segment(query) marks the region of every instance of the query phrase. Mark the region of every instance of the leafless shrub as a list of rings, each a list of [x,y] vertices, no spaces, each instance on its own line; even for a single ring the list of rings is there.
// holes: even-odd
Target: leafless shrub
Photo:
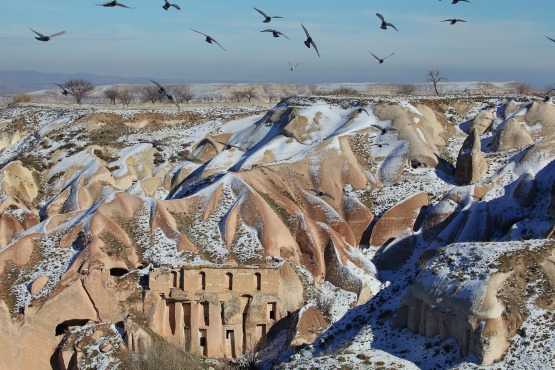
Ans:
[[[93,92],[94,88],[93,84],[89,81],[84,79],[70,79],[61,85],[70,92],[74,97],[77,103],[81,104],[82,100]]]
[[[173,89],[173,93],[178,101],[181,103],[188,103],[196,97],[189,86],[179,86]]]
[[[195,370],[204,368],[202,360],[198,355],[183,351],[162,339],[154,340],[152,345],[143,353],[134,353],[130,351],[126,352],[121,364],[120,368],[128,370],[161,369],[184,370]]]
[[[243,94],[244,98],[251,102],[252,99],[257,97],[257,95],[256,88],[253,86],[249,86],[244,89],[243,90]]]
[[[555,83],[552,83],[544,87],[543,92],[544,95],[549,96],[555,93]]]
[[[317,85],[313,84],[307,84],[306,86],[305,84],[303,89],[305,94],[308,95],[314,95],[317,89]]]
[[[288,97],[289,96],[295,96],[299,94],[299,85],[289,84],[285,86],[286,90],[285,91]]]
[[[267,97],[269,103],[271,103],[274,98],[276,98],[274,91],[273,86],[269,84],[265,84],[267,85],[263,85],[262,89],[264,93]]]
[[[239,90],[235,90],[231,92],[230,97],[231,100],[239,103],[240,102],[245,98],[244,93],[243,91]]]
[[[331,92],[325,93],[320,93],[323,95],[331,95],[350,96],[357,96],[361,95],[358,90],[344,86],[342,86],[330,91]]]
[[[254,370],[258,369],[258,352],[247,352],[230,363],[230,368],[238,370]]]
[[[438,89],[438,83],[442,81],[443,80],[448,80],[444,77],[440,75],[442,74],[437,70],[433,69],[427,72],[426,77],[426,81],[432,83],[436,95],[440,95],[440,93]]]
[[[399,84],[401,85],[397,85],[397,93],[403,95],[412,95],[414,92],[416,88],[414,85],[410,84]]]
[[[208,101],[214,103],[218,103],[222,102],[223,98],[221,94],[222,93],[217,93],[210,95],[207,97]]]
[[[479,81],[476,86],[480,93],[483,94],[487,94],[493,89],[494,85],[493,85],[486,80],[484,81]]]
[[[143,102],[148,102],[152,103],[161,102],[163,97],[164,96],[158,93],[158,88],[154,85],[148,85],[143,87],[140,93],[142,103]]]
[[[29,103],[32,101],[32,97],[28,94],[22,93],[24,94],[18,94],[13,97],[12,102],[16,104],[23,103]]]
[[[115,105],[116,104],[116,100],[120,97],[119,96],[120,91],[115,87],[111,87],[103,92],[103,96],[109,100],[111,104]]]
[[[345,87],[340,87],[331,91],[332,94],[335,95],[356,96],[360,95],[359,91],[353,88]]]
[[[121,103],[127,106],[132,103],[135,98],[135,95],[130,89],[124,88],[120,90],[119,91],[118,97]]]
[[[266,338],[261,338],[260,342],[256,343],[251,340],[250,339],[248,344],[244,354],[243,354],[237,358],[230,361],[229,360],[227,364],[230,369],[239,370],[254,370],[259,369],[259,358],[257,349],[263,348],[266,344]]]
[[[514,88],[515,93],[521,95],[531,95],[535,94],[535,90],[533,87],[526,83],[517,83]]]

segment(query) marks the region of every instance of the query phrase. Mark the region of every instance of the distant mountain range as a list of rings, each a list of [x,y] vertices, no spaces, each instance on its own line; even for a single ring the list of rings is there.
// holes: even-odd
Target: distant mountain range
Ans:
[[[102,86],[122,84],[150,84],[149,80],[155,80],[164,84],[187,84],[193,87],[196,93],[200,93],[207,89],[212,92],[214,85],[232,85],[246,83],[239,81],[214,81],[151,77],[147,76],[139,77],[108,76],[85,73],[48,73],[33,71],[0,71],[0,94],[8,94],[30,92],[36,92],[42,90],[57,89],[53,82],[62,83],[71,79],[85,79],[90,81],[96,86]],[[357,83],[333,83],[301,84],[299,85],[317,87],[319,91],[330,91],[342,87],[352,88],[361,92],[367,92],[370,87],[375,91],[391,89],[391,86],[404,85],[396,83],[362,82]],[[460,82],[440,82],[443,93],[450,93],[474,90],[479,90],[479,82],[474,81],[464,81]],[[486,82],[490,91],[497,89],[512,89],[516,83],[512,82]],[[427,94],[431,92],[429,83],[411,83],[415,88],[417,93]],[[275,83],[270,85],[291,86],[296,84]],[[253,82],[245,84],[267,85]]]
[[[53,82],[62,83],[70,79],[87,79],[97,86],[117,84],[135,84],[148,83],[150,79],[155,79],[162,83],[188,83],[192,81],[181,79],[168,79],[152,77],[133,77],[111,76],[105,76],[86,73],[76,73],[72,74],[66,73],[47,73],[32,71],[0,71],[0,93],[16,93],[29,92],[47,89],[53,89]]]

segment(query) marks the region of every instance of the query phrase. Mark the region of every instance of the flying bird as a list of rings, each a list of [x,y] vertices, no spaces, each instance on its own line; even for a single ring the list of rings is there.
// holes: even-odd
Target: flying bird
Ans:
[[[382,22],[380,28],[386,30],[388,26],[393,28],[397,31],[399,30],[392,24],[387,22],[386,23],[384,18],[380,13],[376,13],[376,14],[380,19]]]
[[[317,195],[316,196],[320,197],[327,196],[332,199],[335,200],[335,199],[332,195],[328,193],[315,188],[310,188],[312,189],[305,189],[313,192]]]
[[[311,46],[312,45],[317,53],[319,57],[321,57],[320,56],[319,52],[315,43],[309,34],[307,30],[301,22],[302,27],[304,30],[308,40],[304,41],[304,43],[309,49]]]
[[[52,37],[55,37],[61,35],[65,33],[65,31],[62,31],[49,36],[44,35],[30,28],[30,30],[39,36],[40,37],[35,37],[37,40],[47,42],[45,41],[49,41]]]
[[[55,83],[53,83],[62,89],[62,94],[65,96],[70,95],[74,95],[62,85]]]
[[[153,80],[150,81],[157,85],[159,89],[158,92],[160,95],[164,95],[177,106],[178,110],[180,109],[179,103],[178,101],[173,94],[173,93],[167,91],[164,86]]]
[[[355,111],[360,114],[360,113],[365,112],[369,117],[369,112],[364,108],[360,107]]]
[[[357,114],[362,114],[360,113],[365,112],[369,117],[369,113],[365,108],[361,107],[359,107],[347,116],[349,119],[353,119]]]
[[[199,31],[195,30],[191,28],[189,28],[193,31],[200,34],[205,36],[206,37],[205,41],[208,43],[212,44],[214,43],[221,47],[224,51],[227,51],[224,47],[219,44],[215,39],[210,36],[203,33]]]
[[[135,9],[133,8],[132,8],[115,0],[111,1],[110,1],[103,4],[97,4],[98,6],[109,7],[115,7],[117,6],[131,9]]]
[[[448,19],[441,21],[444,22],[450,22],[451,25],[453,25],[458,22],[467,22],[467,21],[460,19]]]
[[[180,9],[179,5],[171,3],[167,0],[163,0],[165,1],[165,3],[162,7],[166,10],[167,10],[171,7],[173,7],[177,9],[177,10],[181,10],[181,7]]]
[[[230,150],[231,148],[235,148],[240,150],[243,151],[243,149],[239,146],[232,144],[221,141],[215,141],[220,144],[225,145],[225,150]]]
[[[269,16],[261,10],[257,9],[258,8],[253,7],[256,11],[260,13],[265,18],[263,22],[264,23],[268,23],[270,22],[272,18],[284,18],[280,16]]]
[[[271,29],[267,29],[259,32],[272,32],[274,38],[275,37],[280,37],[280,35],[285,37],[285,38],[289,39],[289,37],[288,37],[282,33],[276,30]]]
[[[297,63],[293,66],[289,60],[289,62],[290,70],[293,71],[297,68],[296,67],[301,63],[299,62]]]
[[[359,114],[363,112],[365,112],[369,117],[369,113],[363,106],[363,104],[361,100],[358,100],[358,101],[355,106],[356,107],[358,107],[355,112]]]
[[[390,145],[387,143],[373,143],[375,144],[371,144],[380,148],[382,148],[384,146]]]
[[[468,0],[452,0],[452,3],[450,4],[456,4],[460,2],[461,1],[470,3],[470,1]]]
[[[166,89],[160,84],[157,82],[153,80],[149,80],[158,86],[159,87],[158,94],[163,95],[167,95],[168,93]]]
[[[385,135],[388,131],[395,131],[395,129],[393,128],[384,128],[380,126],[372,124],[371,125],[371,126],[380,130],[381,135]]]
[[[371,52],[370,53],[371,55],[378,60],[379,65],[380,64],[384,63],[385,59],[389,58],[390,56],[394,55],[394,52],[393,52],[389,55],[383,58],[380,58],[375,55]]]
[[[552,41],[553,42],[555,42],[555,39],[551,38],[546,36],[546,38]]]

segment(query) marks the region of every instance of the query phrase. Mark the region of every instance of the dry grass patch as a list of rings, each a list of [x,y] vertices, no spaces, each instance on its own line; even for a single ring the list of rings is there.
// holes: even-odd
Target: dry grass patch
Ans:
[[[12,101],[14,104],[27,103],[28,103],[32,102],[32,98],[31,95],[23,93],[24,94],[18,94],[14,96]]]
[[[531,250],[527,249],[521,250],[503,255],[493,267],[498,269],[502,273],[512,272],[505,282],[502,289],[498,292],[497,296],[503,303],[505,307],[505,314],[508,318],[520,321],[524,320],[529,314],[527,306],[527,302],[532,296],[537,295],[537,298],[534,303],[538,307],[550,310],[555,310],[555,290],[553,284],[555,277],[550,275],[541,265],[553,251],[555,247],[555,243],[551,242],[538,249]],[[519,323],[514,329],[518,329]]]
[[[200,356],[184,351],[160,338],[154,338],[152,345],[145,353],[137,353],[127,352],[122,359],[121,369],[132,370],[191,370],[206,369],[207,367]]]

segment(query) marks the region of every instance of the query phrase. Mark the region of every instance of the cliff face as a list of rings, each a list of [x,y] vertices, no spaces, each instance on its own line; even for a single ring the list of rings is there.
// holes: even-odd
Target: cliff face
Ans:
[[[353,305],[374,306],[395,287],[397,300],[389,316],[392,324],[430,337],[455,338],[461,356],[475,355],[479,362],[488,363],[503,357],[512,337],[535,311],[530,307],[525,315],[510,311],[512,296],[526,290],[519,279],[509,291],[507,286],[519,273],[501,266],[511,253],[518,253],[522,274],[530,263],[537,264],[535,279],[553,282],[550,245],[544,241],[553,233],[554,116],[551,103],[505,103],[494,99],[460,102],[449,100],[360,100],[333,98],[292,98],[272,107],[259,106],[186,108],[180,112],[167,109],[72,108],[55,106],[26,106],[5,108],[1,113],[0,280],[0,342],[11,356],[1,356],[0,367],[13,368],[66,368],[70,363],[90,366],[94,346],[111,367],[117,365],[116,353],[129,345],[134,351],[147,346],[152,331],[179,345],[202,350],[201,342],[222,344],[206,353],[214,357],[233,357],[241,352],[231,343],[246,338],[262,339],[275,319],[253,317],[249,334],[241,327],[241,313],[250,303],[264,307],[276,303],[275,318],[286,323],[291,313],[310,303],[310,328],[323,326],[326,319],[336,321]],[[145,281],[196,266],[238,269],[275,263],[286,265],[272,294],[258,297],[255,286],[238,294],[219,292],[220,296],[184,292],[187,285],[198,284],[196,275],[155,294]],[[214,315],[224,298],[236,303],[224,309],[236,319],[222,319],[218,330],[200,323],[191,346],[185,331],[174,338],[176,321],[192,303],[200,313],[206,300]],[[233,341],[211,340],[232,330]],[[302,344],[315,339],[318,335],[302,333]],[[544,297],[543,309],[552,309],[553,303]],[[35,347],[35,357],[22,355]],[[219,283],[229,278],[221,271]],[[543,256],[534,259],[524,251]]]

